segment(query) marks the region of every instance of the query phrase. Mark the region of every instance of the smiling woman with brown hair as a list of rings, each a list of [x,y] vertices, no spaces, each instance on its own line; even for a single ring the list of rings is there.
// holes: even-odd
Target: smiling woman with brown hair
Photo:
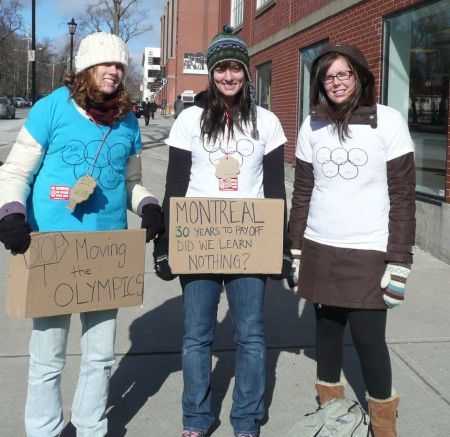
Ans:
[[[114,108],[114,119],[119,120],[127,115],[131,110],[131,98],[122,81],[123,77],[123,66],[119,63],[109,63],[101,65],[94,65],[76,74],[72,74],[66,78],[65,82],[70,91],[71,97],[83,110],[90,110],[96,107],[100,108],[109,106]],[[110,76],[109,80],[103,77]]]
[[[396,110],[376,103],[373,75],[363,54],[356,46],[330,45],[322,50],[312,64],[310,114],[301,127],[297,140],[295,178],[289,229],[295,255],[301,260],[298,285],[300,296],[314,303],[316,323],[317,390],[321,406],[332,398],[344,397],[344,386],[341,380],[344,330],[348,322],[369,396],[369,411],[375,437],[391,437],[396,435],[396,413],[399,399],[392,387],[391,363],[385,337],[387,310],[403,303],[406,280],[411,269],[415,227],[415,171],[413,146],[406,122]]]
[[[196,96],[195,105],[182,111],[173,125],[167,143],[170,147],[165,194],[163,205],[164,216],[168,221],[170,197],[259,198],[268,197],[285,199],[284,176],[284,145],[286,139],[279,121],[274,114],[256,105],[254,91],[250,76],[248,50],[243,40],[226,29],[213,38],[208,48],[207,59],[209,82],[207,91]],[[266,275],[218,274],[180,275],[184,306],[183,371],[184,389],[182,398],[183,418],[183,437],[204,437],[215,420],[211,407],[211,348],[221,292],[225,288],[235,333],[236,353],[235,384],[230,417],[235,436],[244,437],[257,437],[265,412],[264,400],[266,359],[263,323],[263,307],[266,279]],[[168,261],[168,237],[165,233],[155,241],[155,268],[157,275],[164,279],[173,279]]]
[[[160,208],[157,199],[141,184],[141,138],[136,118],[130,111],[130,98],[122,84],[128,64],[128,51],[126,45],[118,36],[107,33],[97,32],[82,39],[76,59],[76,73],[67,79],[67,85],[58,89],[34,105],[5,164],[0,169],[0,240],[12,253],[24,253],[30,245],[30,231],[93,231],[127,229],[127,208],[142,217],[142,227],[147,229],[146,238],[148,242],[161,232],[163,226]],[[34,318],[30,345],[30,359],[25,421],[27,437],[52,437],[58,435],[64,427],[63,408],[61,393],[61,376],[66,360],[66,350],[71,318],[70,314],[58,316]],[[71,420],[77,430],[77,436],[101,437],[107,434],[106,406],[111,368],[115,360],[114,349],[117,309],[81,313],[81,360],[79,378],[72,407]]]

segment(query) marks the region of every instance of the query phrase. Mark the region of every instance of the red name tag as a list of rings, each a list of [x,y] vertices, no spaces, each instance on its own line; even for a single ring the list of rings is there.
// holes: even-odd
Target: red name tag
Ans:
[[[238,178],[232,178],[230,179],[219,179],[219,190],[222,191],[237,191],[238,189]]]
[[[70,186],[51,185],[50,192],[50,199],[53,200],[69,200],[70,190]]]

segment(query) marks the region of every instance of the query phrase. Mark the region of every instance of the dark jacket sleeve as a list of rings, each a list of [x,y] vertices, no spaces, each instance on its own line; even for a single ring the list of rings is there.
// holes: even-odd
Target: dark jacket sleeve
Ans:
[[[396,262],[412,264],[412,249],[415,243],[415,165],[413,151],[387,162],[387,177],[390,203],[389,220],[389,232],[386,259],[387,262]]]
[[[293,194],[288,227],[290,239],[292,240],[292,249],[301,249],[303,241],[303,237],[307,222],[311,197],[314,185],[314,177],[312,164],[297,158],[296,160],[294,186]]]
[[[283,253],[290,253],[291,243],[287,231],[287,215],[286,196],[285,183],[284,160],[284,145],[281,145],[263,157],[263,178],[264,198],[274,198],[283,199],[284,203],[284,218],[283,241]]]
[[[169,150],[168,166],[166,176],[166,182],[165,193],[162,205],[162,209],[163,213],[165,230],[159,239],[159,242],[165,250],[168,250],[168,235],[170,211],[170,197],[184,197],[187,191],[190,179],[191,166],[192,162],[192,157],[191,152],[174,147],[170,147]]]
[[[284,163],[284,145],[281,145],[263,157],[263,185],[265,198],[278,198],[286,200],[285,182]]]

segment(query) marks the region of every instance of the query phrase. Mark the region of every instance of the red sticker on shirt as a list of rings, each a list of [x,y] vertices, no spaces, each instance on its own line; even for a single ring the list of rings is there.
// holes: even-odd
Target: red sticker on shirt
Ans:
[[[219,190],[222,191],[238,191],[238,178],[232,178],[228,179],[219,179]]]
[[[69,200],[70,190],[70,186],[51,185],[50,194],[50,199],[53,200]]]

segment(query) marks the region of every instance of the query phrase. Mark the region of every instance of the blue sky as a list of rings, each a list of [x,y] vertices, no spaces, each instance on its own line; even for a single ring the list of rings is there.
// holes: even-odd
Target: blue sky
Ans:
[[[56,48],[69,38],[67,22],[73,17],[77,20],[82,16],[87,4],[92,3],[98,3],[94,0],[36,0],[36,40],[43,41],[46,37],[52,39]],[[160,18],[167,0],[141,0],[140,7],[148,9],[148,16],[149,20],[153,26],[152,30],[130,40],[128,44],[129,49],[134,61],[140,63],[144,47],[160,47]],[[23,16],[26,23],[25,28],[31,28],[31,0],[22,0],[24,7],[23,12]]]

